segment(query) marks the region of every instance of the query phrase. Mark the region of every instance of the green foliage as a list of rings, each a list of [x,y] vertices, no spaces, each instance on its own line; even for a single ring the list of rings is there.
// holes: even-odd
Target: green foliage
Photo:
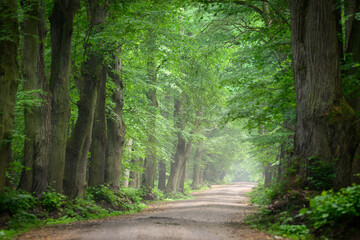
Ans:
[[[309,218],[312,226],[316,229],[326,226],[335,226],[335,225],[345,221],[347,222],[351,222],[360,217],[360,185],[353,185],[349,187],[344,188],[337,192],[329,191],[325,191],[319,196],[314,197],[310,201],[310,205],[309,209],[305,208],[301,209],[300,214],[301,215]]]
[[[36,207],[36,198],[27,193],[21,191],[17,191],[9,188],[0,194],[0,212],[8,212],[11,217],[9,220],[9,227],[13,229],[26,228],[31,227],[40,223],[38,219],[30,210]]]
[[[258,205],[263,207],[269,205],[279,192],[279,190],[277,186],[273,185],[270,187],[265,187],[264,184],[260,184],[250,192],[249,191],[248,195],[250,198],[250,203]]]
[[[309,163],[307,167],[309,171],[309,175],[310,175],[306,180],[308,183],[311,189],[318,190],[326,190],[332,188],[332,184],[334,179],[335,179],[335,168],[333,163],[325,162],[320,159],[317,157],[309,157]]]
[[[18,213],[20,211],[26,211],[35,206],[36,202],[36,198],[32,196],[28,193],[7,188],[5,191],[1,192],[0,195],[0,211],[8,211],[12,214]]]
[[[159,189],[156,187],[152,189],[151,192],[155,197],[158,201],[160,201],[164,199],[164,192]]]
[[[53,189],[49,189],[48,191],[44,192],[41,198],[40,205],[45,209],[48,211],[53,211],[58,209],[64,204],[66,197],[63,195],[54,191]]]

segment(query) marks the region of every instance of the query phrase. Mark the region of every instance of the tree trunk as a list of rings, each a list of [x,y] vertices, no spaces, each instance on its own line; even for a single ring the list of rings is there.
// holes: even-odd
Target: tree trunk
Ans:
[[[106,93],[106,85],[107,71],[105,66],[102,66],[102,73],[100,77],[101,79],[97,91],[97,101],[94,116],[94,121],[92,129],[92,140],[90,148],[89,169],[89,178],[88,182],[89,186],[97,186],[105,183],[106,167],[106,153],[108,137],[107,133],[106,124],[107,124],[106,117],[105,109]]]
[[[269,163],[264,163],[264,179],[265,177],[264,183],[265,187],[270,187],[272,179],[272,170],[271,163],[267,162]]]
[[[150,118],[148,128],[147,130],[148,134],[148,141],[146,151],[146,156],[144,164],[144,172],[142,182],[142,186],[149,188],[154,188],[155,179],[156,173],[156,147],[155,136],[156,120],[157,110],[158,104],[156,96],[156,89],[153,85],[157,80],[157,70],[155,65],[155,61],[154,57],[150,57],[147,64],[148,80],[150,84],[150,90],[146,93],[147,97],[150,101]],[[152,50],[150,54],[155,54]]]
[[[176,192],[179,185],[181,171],[181,167],[182,167],[185,160],[186,144],[185,140],[180,132],[177,133],[178,140],[176,150],[173,161],[171,165],[170,174],[167,185],[166,186],[165,192],[169,193],[172,192]],[[176,122],[176,126],[179,132],[183,130],[183,125],[182,120],[180,115],[181,115],[183,105],[180,99],[175,99],[174,108],[174,117]]]
[[[125,188],[129,187],[130,179],[130,170],[126,168],[122,167],[122,187],[126,187]],[[132,151],[132,147],[133,141],[132,139],[129,139],[126,145],[127,152],[130,153]]]
[[[293,178],[292,184],[304,183],[310,187],[307,179],[314,174],[309,166],[314,163],[309,158],[316,156],[320,161],[330,163],[335,162],[336,176],[334,183],[337,188],[346,186],[350,184],[351,165],[355,149],[355,130],[353,125],[355,117],[354,111],[345,100],[341,81],[340,66],[340,56],[337,35],[335,1],[323,0],[314,1],[300,0],[291,0],[291,7],[292,45],[297,108],[297,119],[295,135],[295,163],[298,176]]]
[[[166,185],[166,164],[163,160],[159,160],[158,164],[159,172],[158,184],[158,188],[163,191],[165,189]]]
[[[130,179],[131,179],[129,183],[129,186],[134,188],[138,188],[140,185],[140,173],[137,171],[131,171],[130,174]],[[137,159],[134,159],[136,160],[132,160],[132,164],[134,165],[138,165],[141,166],[142,164],[142,160],[140,159],[141,160]]]
[[[203,151],[203,141],[200,141],[197,149],[195,154],[194,165],[194,169],[192,186],[194,186],[195,187],[200,185],[201,183],[200,174],[201,176],[201,163]]]
[[[8,0],[6,1],[2,1],[0,5],[0,28],[3,36],[0,39],[0,50],[1,54],[0,59],[0,83],[1,87],[0,96],[0,168],[0,191],[2,191],[5,186],[5,172],[7,165],[7,159],[9,158],[10,146],[11,131],[13,127],[14,117],[14,112],[18,82],[17,76],[18,70],[17,54],[18,48],[18,30],[17,9],[17,0]]]
[[[184,186],[186,179],[186,170],[187,162],[190,156],[192,151],[192,147],[193,143],[191,141],[187,144],[185,153],[184,157],[184,161],[183,164],[181,168],[181,172],[179,181],[177,191],[184,193]]]
[[[112,70],[109,71],[111,77],[115,83],[117,87],[115,91],[113,92],[112,99],[115,104],[114,113],[116,117],[107,119],[108,141],[107,147],[106,168],[106,183],[112,185],[116,189],[120,188],[122,160],[123,151],[125,136],[125,125],[122,118],[123,100],[123,83],[121,75],[122,71],[122,67],[120,55],[121,53],[121,47],[118,50],[118,55],[115,59],[115,64]]]
[[[94,123],[94,116],[98,95],[98,91],[100,84],[105,84],[106,78],[106,74],[103,70],[103,58],[98,49],[101,43],[99,43],[95,46],[90,43],[86,43],[84,48],[87,55],[86,61],[83,63],[81,76],[79,79],[79,91],[80,99],[78,103],[78,118],[67,145],[66,154],[66,159],[64,185],[64,191],[68,196],[84,198],[86,186],[86,174],[88,154],[89,152],[92,140],[92,131]],[[107,4],[100,4],[95,0],[89,0],[88,18],[90,22],[90,29],[92,29],[92,35],[101,32],[103,28],[102,24],[105,22],[107,10]]]
[[[49,185],[53,187],[56,191],[60,192],[62,191],[65,161],[67,133],[68,122],[70,116],[69,101],[69,88],[68,90],[71,66],[71,47],[73,31],[73,23],[74,17],[80,5],[80,0],[59,0],[54,2],[54,6],[50,17],[52,54],[51,61],[50,90],[52,94],[52,108],[51,123],[52,127],[50,140],[51,144],[49,162]]]
[[[347,19],[345,27],[345,33],[346,38],[345,45],[346,56],[350,56],[345,60],[354,66],[345,72],[345,76],[350,77],[349,81],[351,84],[348,88],[353,89],[348,99],[350,106],[356,111],[360,111],[360,98],[358,94],[360,89],[359,85],[360,77],[360,68],[356,64],[360,63],[360,48],[359,44],[360,40],[360,21],[354,15],[360,11],[360,0],[347,0],[345,7],[345,16],[349,16]],[[360,184],[360,176],[355,175],[360,173],[360,144],[358,144],[354,157],[352,165],[351,182],[352,183]],[[357,120],[356,128],[360,128],[360,124]],[[356,83],[355,81],[351,79],[356,79]]]
[[[31,110],[25,109],[25,135],[24,160],[23,164],[25,168],[21,176],[19,187],[20,188],[34,194],[39,195],[45,191],[48,185],[48,165],[50,141],[51,123],[51,102],[48,85],[45,74],[44,49],[44,45],[46,33],[45,18],[45,1],[30,0],[21,2],[28,16],[23,23],[23,30],[24,34],[21,53],[23,88],[24,91],[39,90],[42,92],[34,93],[42,102],[40,106],[34,106]]]

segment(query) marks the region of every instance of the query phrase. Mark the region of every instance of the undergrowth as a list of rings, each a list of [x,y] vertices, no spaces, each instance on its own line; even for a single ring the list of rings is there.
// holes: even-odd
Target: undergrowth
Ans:
[[[360,185],[355,185],[339,190],[337,193],[332,190],[320,192],[316,191],[301,190],[297,191],[285,191],[278,184],[266,189],[262,184],[249,194],[251,198],[251,203],[259,206],[259,213],[249,216],[246,221],[251,227],[266,231],[273,234],[292,239],[353,239],[352,237],[360,234],[360,229],[358,225],[360,221]]]
[[[84,199],[71,199],[62,194],[55,192],[52,188],[43,193],[41,197],[35,197],[28,193],[20,190],[15,190],[8,188],[0,194],[0,239],[10,239],[17,234],[28,231],[30,229],[46,225],[71,223],[77,221],[95,219],[124,214],[137,212],[147,207],[144,205],[150,201],[168,201],[182,199],[189,199],[194,198],[189,194],[195,190],[185,183],[184,193],[166,194],[157,188],[152,189],[150,192],[142,188],[123,188],[118,191],[114,191],[111,187],[104,185],[96,187],[88,187],[86,191]]]

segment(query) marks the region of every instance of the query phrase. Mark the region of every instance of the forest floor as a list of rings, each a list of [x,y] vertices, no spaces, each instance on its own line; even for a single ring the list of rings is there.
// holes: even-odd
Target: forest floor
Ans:
[[[249,205],[247,193],[255,186],[253,183],[242,183],[235,183],[228,185],[212,185],[212,189],[193,193],[196,199],[190,200],[183,200],[177,201],[152,203],[144,210],[135,214],[125,215],[91,221],[80,222],[63,225],[50,226],[32,230],[29,232],[19,235],[16,239],[68,239],[74,240],[81,239],[107,239],[142,239],[146,240],[157,239],[192,239],[196,240],[227,239],[261,240],[270,239],[285,239],[278,236],[273,236],[251,229],[243,224],[245,217],[250,214],[256,212],[256,207]]]

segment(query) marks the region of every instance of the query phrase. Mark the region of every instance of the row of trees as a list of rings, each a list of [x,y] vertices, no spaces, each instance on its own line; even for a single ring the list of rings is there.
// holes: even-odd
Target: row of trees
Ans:
[[[17,1],[9,0],[1,3],[1,21],[2,37],[1,82],[4,86],[1,99],[1,189],[8,185],[40,195],[49,187],[72,197],[83,197],[87,186],[107,184],[118,190],[120,186],[144,187],[151,189],[156,186],[167,192],[184,191],[184,181],[193,175],[193,185],[200,185],[204,179],[211,180],[223,179],[227,168],[238,158],[235,148],[225,154],[227,159],[212,144],[224,143],[227,139],[218,138],[216,143],[206,140],[218,135],[223,131],[233,139],[235,135],[218,127],[217,114],[223,112],[222,108],[226,98],[227,91],[221,87],[218,80],[227,56],[218,49],[212,48],[207,35],[200,32],[208,22],[200,20],[200,16],[206,16],[204,8],[197,4],[186,7],[182,1],[139,1],[131,3],[124,1],[65,1],[25,0],[17,7]],[[189,165],[190,158],[194,164]]]
[[[228,120],[246,119],[248,129],[254,129],[258,132],[253,134],[252,141],[263,153],[256,152],[258,158],[263,164],[265,185],[284,180],[287,188],[297,188],[322,189],[332,187],[339,188],[348,186],[353,182],[359,183],[358,130],[359,73],[358,69],[359,53],[357,46],[359,1],[354,0],[344,1],[310,1],[294,0],[289,2],[280,0],[276,1],[234,1],[239,5],[248,7],[244,16],[237,15],[243,8],[237,5],[237,10],[226,10],[234,21],[226,21],[227,32],[236,31],[226,43],[240,44],[238,55],[226,75],[224,80],[234,92],[230,103],[230,109],[227,115]],[[218,22],[225,24],[220,16]],[[222,24],[214,24],[215,28]],[[239,72],[244,75],[239,77]]]
[[[26,0],[18,6],[14,0],[1,1],[1,84],[1,149],[0,188],[12,185],[40,195],[49,186],[72,197],[82,197],[87,185],[110,184],[117,190],[120,186],[159,188],[169,192],[183,191],[185,180],[192,176],[194,185],[200,184],[203,178],[212,181],[232,177],[239,180],[258,179],[261,173],[267,186],[276,181],[284,181],[288,188],[308,187],[316,189],[320,170],[327,173],[325,186],[343,187],[360,180],[355,176],[359,171],[357,128],[358,94],[358,54],[357,45],[359,4],[357,0],[339,1],[319,1],[285,0],[221,1],[134,1],[64,1]]]

